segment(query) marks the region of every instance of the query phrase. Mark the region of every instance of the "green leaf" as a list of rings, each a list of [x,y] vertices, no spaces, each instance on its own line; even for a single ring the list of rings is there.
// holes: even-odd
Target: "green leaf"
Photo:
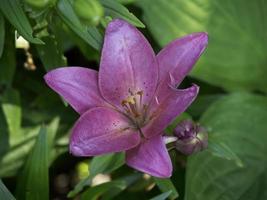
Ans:
[[[48,71],[55,68],[65,66],[67,65],[66,59],[63,53],[63,51],[55,37],[56,36],[47,36],[49,37],[43,38],[43,40],[45,43],[45,45],[36,45],[36,48],[40,57],[41,60],[46,70],[47,71]]]
[[[15,198],[13,196],[6,187],[3,183],[1,179],[0,180],[0,198],[4,200],[15,200]]]
[[[267,72],[267,58],[265,52],[267,52],[267,41],[266,36],[267,28],[266,24],[267,12],[267,2],[262,0],[256,0],[252,1],[248,0],[223,0],[172,0],[168,1],[162,0],[155,0],[152,4],[150,0],[136,1],[144,12],[143,18],[150,31],[161,46],[165,45],[176,38],[194,32],[207,31],[209,35],[209,43],[205,54],[200,60],[197,67],[194,68],[192,75],[195,77],[228,90],[259,90],[267,92],[267,80],[265,76]]]
[[[32,43],[39,44],[43,44],[43,42],[39,39],[32,36],[33,31],[31,26],[22,8],[22,6],[19,0],[11,0],[13,1],[7,0],[1,0],[0,9],[6,18],[18,31],[25,39]]]
[[[239,167],[243,167],[243,163],[241,159],[237,156],[235,152],[232,151],[230,147],[225,144],[226,143],[221,142],[221,137],[214,138],[212,134],[209,138],[208,143],[208,149],[211,153],[215,155],[226,159],[235,161],[236,163]]]
[[[215,102],[224,96],[225,95],[219,94],[210,94],[208,95],[199,95],[190,106],[187,110],[188,113],[192,116],[198,118]]]
[[[178,124],[182,121],[187,119],[191,119],[191,116],[188,114],[184,112],[185,113],[183,113],[175,118],[172,123],[168,125],[168,126],[165,130],[166,133],[172,135],[174,130]]]
[[[127,21],[133,25],[138,27],[145,28],[145,25],[133,14],[124,6],[118,2],[113,0],[100,0],[100,2],[103,6],[105,10],[105,14],[106,16],[110,16],[113,18],[119,18],[123,19]]]
[[[90,165],[90,175],[93,176],[94,176],[100,173],[108,174],[122,166],[125,162],[125,157],[124,153],[110,153],[112,154],[103,155],[94,157],[91,162]]]
[[[97,200],[102,195],[106,192],[110,191],[111,190],[124,190],[127,186],[125,181],[120,181],[117,180],[113,181],[101,184],[94,187],[89,188],[89,189],[82,194],[81,199],[82,200]]]
[[[5,153],[0,163],[0,177],[6,177],[15,176],[24,163],[35,142],[40,126],[34,127],[21,128],[20,133],[15,136],[11,136],[9,139],[10,146],[9,151]],[[47,126],[47,132],[48,146],[49,144],[48,150],[53,149],[53,151],[50,151],[50,162],[58,155],[62,152],[62,148],[58,147],[54,147],[55,136],[58,128],[59,122],[59,118],[55,117]],[[6,140],[1,140],[0,142],[2,145],[2,141],[8,148],[8,138],[4,139]],[[5,138],[4,132],[1,131],[0,136],[3,134],[3,138]],[[4,146],[0,146],[1,152]],[[2,122],[1,119],[1,112],[0,115],[0,122]],[[5,124],[0,124],[0,128]],[[6,129],[2,128],[3,131]]]
[[[71,198],[75,196],[80,192],[86,187],[90,185],[92,180],[97,174],[102,173],[110,173],[122,166],[124,163],[125,157],[124,153],[114,153],[110,154],[98,156],[95,156],[92,160],[89,166],[90,168],[90,172],[88,177],[80,181],[70,193],[69,191],[68,197]]]
[[[10,137],[9,139],[10,147],[7,152],[2,159],[0,163],[0,177],[6,177],[15,176],[17,172],[17,171],[24,163],[27,155],[31,149],[34,144],[36,137],[37,134],[40,127],[35,127],[33,128],[27,128],[21,129],[19,136],[20,137]]]
[[[173,191],[168,191],[163,193],[159,195],[157,195],[157,196],[150,199],[151,200],[164,200],[168,198],[172,192]]]
[[[19,133],[21,125],[21,115],[22,115],[21,111],[20,100],[20,96],[18,91],[14,89],[7,89],[4,94],[2,100],[2,109],[6,118],[7,124],[8,124],[8,128],[10,135],[16,136]]]
[[[0,14],[0,58],[1,58],[3,51],[4,47],[5,35],[5,22],[3,17],[1,13]]]
[[[5,39],[3,52],[1,57],[0,58],[0,84],[5,84],[3,85],[11,86],[12,80],[13,82],[13,78],[15,71],[16,66],[15,49],[15,44],[14,39],[15,37],[14,30],[9,23],[5,23]]]
[[[208,128],[210,136],[217,137],[217,141],[221,141],[227,145],[231,151],[235,153],[242,161],[244,166],[241,168],[235,163],[211,154],[208,150],[189,157],[186,175],[186,200],[214,200],[218,199],[231,200],[262,200],[267,199],[267,156],[266,158],[267,150],[266,142],[267,140],[267,128],[266,124],[267,118],[267,99],[266,97],[249,94],[233,94],[225,97],[215,103],[209,108],[201,119],[201,124]]]
[[[2,108],[0,108],[0,164],[1,162],[1,161],[3,157],[3,156],[7,151],[9,147],[9,137],[8,128],[5,116],[2,110]],[[0,165],[0,172],[1,170],[1,163]],[[1,171],[0,173],[1,175]]]
[[[36,199],[41,200],[45,200],[49,199],[49,189],[48,166],[48,143],[46,130],[43,126],[39,132],[39,134],[35,144],[31,153],[27,160],[26,164],[25,164],[23,173],[19,180],[17,190],[19,199],[36,200]]]
[[[87,27],[81,24],[80,20],[79,19],[75,13],[72,7],[70,0],[59,0],[57,4],[57,12],[65,24],[67,24],[69,28],[73,31],[80,37],[88,44],[97,50],[100,50],[102,45],[102,36],[96,27]]]
[[[169,199],[173,200],[178,198],[179,196],[179,195],[175,187],[170,179],[164,179],[158,178],[154,178],[155,180],[155,182],[159,188],[162,192],[167,192],[171,191],[172,192],[168,195],[169,197]]]

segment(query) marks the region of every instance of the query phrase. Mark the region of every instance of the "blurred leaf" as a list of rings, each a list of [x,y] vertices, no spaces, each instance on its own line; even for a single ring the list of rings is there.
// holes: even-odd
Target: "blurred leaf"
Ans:
[[[8,131],[9,129],[10,136],[14,136],[18,135],[20,130],[19,130],[21,126],[21,113],[20,96],[18,91],[10,88],[6,90],[2,99],[2,106],[1,104],[8,126]]]
[[[48,71],[55,68],[65,66],[67,65],[67,62],[62,49],[59,45],[57,40],[56,40],[55,36],[49,36],[42,39],[45,43],[45,45],[36,45],[36,48],[40,57],[41,60],[46,70],[47,71]]]
[[[3,183],[1,179],[0,180],[0,198],[4,200],[15,200],[15,198],[13,196],[6,187]]]
[[[113,197],[117,196],[132,185],[143,178],[143,175],[141,174],[135,173],[137,174],[133,174],[121,177],[115,180],[118,181],[123,181],[125,184],[125,186],[121,188],[113,188],[110,190],[106,192],[101,196],[101,200],[111,200],[116,199]]]
[[[45,200],[49,199],[49,189],[48,166],[48,143],[46,130],[43,126],[39,132],[39,134],[35,144],[31,153],[26,162],[22,175],[19,180],[17,190],[19,199],[36,200],[36,199],[41,200]]]
[[[98,156],[95,156],[92,160],[89,166],[90,166],[90,172],[88,177],[82,180],[77,184],[73,190],[68,193],[68,197],[71,198],[75,196],[79,193],[86,187],[90,185],[92,180],[97,174],[102,173],[110,173],[115,170],[122,166],[124,163],[125,157],[124,153],[114,153],[110,154]]]
[[[25,160],[26,157],[30,150],[34,144],[36,137],[37,134],[40,127],[35,127],[33,128],[29,128],[21,129],[20,133],[20,137],[12,137],[9,139],[10,147],[7,152],[2,159],[0,163],[0,177],[8,177],[16,175],[17,170],[24,164]]]
[[[127,186],[125,181],[120,181],[116,180],[114,181],[113,181],[101,184],[94,187],[92,187],[87,190],[82,194],[81,199],[82,200],[95,200],[99,199],[100,196],[104,194],[104,193],[114,189],[124,190]]]
[[[33,146],[37,136],[40,126],[38,126],[34,127],[22,128],[19,133],[16,137],[10,137],[10,146],[9,150],[4,156],[2,160],[0,160],[0,177],[6,177],[15,176],[17,172],[21,167],[24,163],[27,156],[31,150]],[[54,142],[54,138],[58,128],[59,122],[59,118],[55,117],[46,127],[47,127],[47,133],[49,149],[51,150],[52,147]],[[64,152],[61,147],[53,147],[53,151],[49,153],[50,155],[50,162],[58,155],[63,152]],[[0,121],[1,119],[1,114],[0,116]],[[1,126],[3,124],[0,124],[0,128]],[[0,132],[1,135],[3,133],[1,132]],[[0,144],[2,141],[1,139]]]
[[[0,84],[3,84],[11,86],[11,85],[15,71],[16,66],[15,49],[15,44],[14,39],[15,37],[14,30],[9,23],[5,23],[5,39],[3,52],[1,57],[0,58]]]
[[[0,108],[0,163],[1,163],[2,157],[5,154],[9,147],[9,140],[8,127],[6,121],[6,119],[2,110],[2,108]],[[0,168],[1,170],[1,167]],[[1,166],[1,164],[0,165]]]
[[[96,27],[87,27],[81,24],[80,20],[79,19],[75,13],[72,7],[70,0],[59,0],[57,4],[57,12],[63,21],[63,22],[67,24],[70,29],[72,30],[87,43],[97,50],[100,50],[102,45],[102,36]]]
[[[128,9],[118,2],[113,0],[100,0],[100,2],[103,6],[105,10],[105,15],[110,16],[113,18],[119,18],[123,19],[127,21],[133,25],[138,27],[145,28],[145,26],[135,15],[130,12],[129,11]]]
[[[267,148],[266,144],[267,138],[267,128],[266,124],[267,118],[267,98],[260,96],[248,94],[233,94],[223,98],[215,103],[209,108],[201,119],[201,123],[209,130],[209,134],[218,138],[217,140],[226,144],[244,163],[244,167],[240,168],[235,163],[218,157],[213,155],[208,151],[204,151],[195,155],[189,157],[186,176],[186,200],[212,200],[216,199],[233,200],[262,200],[267,199]]]
[[[159,188],[162,192],[167,192],[171,191],[172,192],[168,195],[169,197],[169,199],[173,200],[178,198],[179,196],[179,195],[176,189],[171,180],[172,179],[164,179],[158,178],[154,178],[155,180],[155,182]]]
[[[115,0],[118,2],[122,4],[130,4],[138,0]]]
[[[208,140],[208,149],[211,153],[215,155],[226,159],[235,161],[236,163],[239,167],[243,167],[243,163],[241,159],[237,156],[235,152],[232,151],[230,147],[225,144],[226,143],[221,142],[220,137],[218,138],[212,136],[214,135],[211,135]]]
[[[172,192],[173,191],[168,191],[166,192],[165,192],[157,196],[150,199],[151,200],[164,200],[168,198]]]
[[[171,122],[165,130],[166,133],[172,135],[174,130],[178,124],[182,121],[186,119],[191,119],[191,116],[187,113],[185,112],[175,118],[174,121]]]
[[[266,35],[267,27],[266,23],[267,13],[267,2],[262,0],[256,0],[252,1],[248,0],[223,0],[173,0],[169,1],[161,0],[156,0],[151,4],[150,0],[136,1],[144,12],[144,19],[150,31],[161,46],[165,45],[176,38],[194,32],[207,31],[209,35],[209,44],[206,53],[200,60],[197,67],[194,68],[192,75],[197,78],[215,85],[226,88],[228,90],[256,90],[267,91],[267,80],[265,76],[267,72],[267,59],[266,55],[267,49],[267,42]]]
[[[190,106],[187,110],[188,113],[192,116],[198,118],[215,102],[224,96],[225,95],[219,94],[212,94],[210,95],[202,95],[198,96],[195,100]]]
[[[6,18],[18,31],[24,38],[30,42],[37,44],[43,44],[43,42],[39,39],[32,36],[33,31],[31,26],[22,8],[22,6],[19,0],[11,0],[13,1],[7,0],[1,0],[0,9],[2,11]]]
[[[108,174],[122,166],[125,162],[125,157],[124,153],[112,153],[110,154],[98,156],[95,156],[92,160],[90,164],[90,175],[93,176],[94,176],[100,173]]]
[[[2,13],[0,13],[0,59],[1,57],[3,52],[5,40],[5,23],[4,19],[2,15]]]
[[[102,6],[98,0],[75,0],[73,3],[73,7],[75,12],[82,22],[83,23],[90,26],[97,26],[99,23],[104,14],[104,10]]]

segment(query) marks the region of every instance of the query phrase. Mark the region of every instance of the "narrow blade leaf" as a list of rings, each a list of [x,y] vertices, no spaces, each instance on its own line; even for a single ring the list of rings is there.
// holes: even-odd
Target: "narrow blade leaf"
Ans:
[[[47,137],[46,128],[42,127],[39,132],[38,137],[30,155],[24,167],[24,170],[21,176],[19,181],[17,190],[19,199],[35,200],[37,199],[41,200],[45,200],[49,199],[49,189],[48,166],[48,142]]]
[[[39,44],[43,44],[43,42],[39,39],[32,36],[33,31],[31,26],[22,8],[22,6],[19,0],[11,0],[13,1],[7,0],[1,0],[0,9],[2,11],[6,18],[18,31],[25,39],[32,43]]]
[[[13,196],[3,183],[1,179],[0,180],[0,198],[4,200],[15,200],[14,196]]]
[[[129,11],[126,7],[119,3],[119,2],[111,0],[100,0],[100,1],[103,6],[105,10],[105,15],[110,16],[113,18],[119,18],[123,19],[127,21],[133,25],[138,27],[145,28],[145,26],[135,15],[130,12]]]

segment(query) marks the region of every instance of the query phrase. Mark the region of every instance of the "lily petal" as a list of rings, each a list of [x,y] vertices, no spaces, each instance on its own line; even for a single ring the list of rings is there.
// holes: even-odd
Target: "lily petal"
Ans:
[[[128,118],[116,111],[110,108],[100,107],[91,109],[82,115],[79,119],[74,126],[71,137],[70,142],[70,152],[77,156],[92,156],[99,155],[107,153],[124,151],[134,147],[140,143],[140,133],[129,128]]]
[[[121,102],[133,93],[143,91],[143,103],[149,102],[154,94],[157,85],[158,77],[158,68],[155,55],[149,43],[139,31],[135,27],[120,19],[110,22],[106,30],[100,65],[99,78],[99,83],[100,91],[104,98],[110,103],[116,106],[121,106]]]
[[[180,84],[186,75],[190,72],[192,68],[206,48],[208,41],[208,37],[207,33],[203,32],[194,33],[175,40],[169,44],[163,49],[159,53],[157,56],[159,67],[159,87],[157,92],[158,96],[161,96],[170,84],[174,87]],[[169,75],[170,73],[172,76],[172,82],[170,82]]]
[[[144,139],[141,143],[141,144],[134,148],[127,151],[126,152],[126,163],[130,166],[138,170],[149,174],[156,177],[165,178],[170,177],[172,173],[172,164],[169,155],[162,137],[160,136],[156,136],[148,140]]]
[[[163,131],[175,118],[176,117],[187,109],[187,107],[191,104],[198,94],[199,88],[197,85],[194,85],[189,88],[185,89],[178,89],[169,87],[168,91],[169,91],[167,96],[159,98],[156,97],[156,99],[152,104],[150,110],[150,116],[152,116],[151,122],[141,129],[145,137],[150,138],[163,132]]]
[[[44,78],[47,84],[55,91],[60,95],[80,114],[82,114],[87,111],[87,110],[96,106],[103,106],[107,104],[101,95],[98,88],[98,72],[93,70],[81,67],[61,67],[63,68],[58,68],[47,73]]]

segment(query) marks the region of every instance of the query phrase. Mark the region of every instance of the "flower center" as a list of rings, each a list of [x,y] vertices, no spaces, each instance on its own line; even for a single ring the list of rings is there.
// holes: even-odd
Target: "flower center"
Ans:
[[[135,93],[134,93],[129,90],[130,95],[125,99],[121,102],[121,104],[127,116],[129,117],[136,127],[136,128],[140,128],[144,126],[146,122],[147,106],[147,105],[142,102],[143,100],[143,91],[139,91]]]

